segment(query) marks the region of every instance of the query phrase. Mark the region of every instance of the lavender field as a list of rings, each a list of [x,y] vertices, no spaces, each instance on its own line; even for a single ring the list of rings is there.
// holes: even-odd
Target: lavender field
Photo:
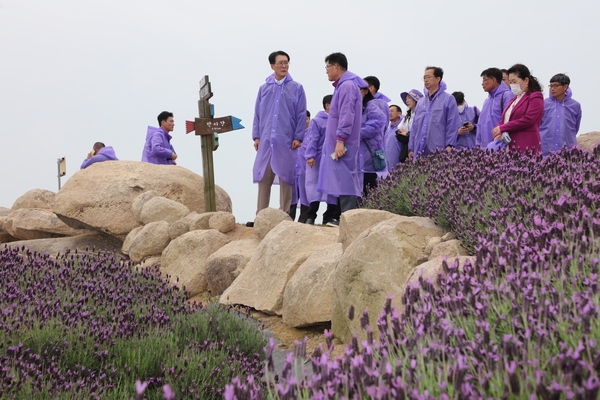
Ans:
[[[276,384],[266,386],[251,376],[234,378],[225,391],[226,399],[301,398],[326,399],[489,399],[598,399],[600,387],[600,321],[599,314],[600,185],[597,174],[600,169],[600,151],[598,147],[594,153],[573,149],[541,158],[506,152],[461,151],[437,154],[403,166],[392,174],[365,201],[365,206],[406,215],[428,216],[453,231],[477,259],[461,268],[451,259],[444,264],[444,271],[435,281],[420,279],[419,284],[408,288],[402,300],[404,308],[401,313],[393,308],[390,300],[377,317],[352,310],[367,333],[367,339],[360,344],[355,338],[339,358],[329,358],[330,347],[310,356],[314,375],[297,376],[293,354],[288,355],[286,368]],[[272,344],[267,349],[267,362],[274,348]],[[296,353],[302,358],[302,344]]]

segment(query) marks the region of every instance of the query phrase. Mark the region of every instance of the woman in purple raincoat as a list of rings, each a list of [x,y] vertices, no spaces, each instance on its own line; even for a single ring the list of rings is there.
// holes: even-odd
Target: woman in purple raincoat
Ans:
[[[360,141],[359,158],[361,170],[363,174],[363,197],[367,194],[368,190],[377,186],[377,179],[388,174],[387,167],[383,170],[379,171],[375,171],[373,160],[371,154],[377,150],[383,149],[384,130],[387,124],[387,117],[383,112],[368,87],[360,88],[363,101],[362,122],[360,132]]]

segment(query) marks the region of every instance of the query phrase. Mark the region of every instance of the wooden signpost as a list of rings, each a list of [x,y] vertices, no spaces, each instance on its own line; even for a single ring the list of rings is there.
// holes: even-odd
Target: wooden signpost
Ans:
[[[245,128],[240,124],[241,119],[231,116],[217,118],[213,118],[214,109],[209,100],[213,95],[210,81],[207,74],[200,81],[199,99],[198,103],[199,117],[192,121],[186,121],[186,134],[194,131],[196,135],[201,137],[201,148],[203,163],[205,210],[207,212],[216,211],[216,200],[214,176],[213,153],[218,147],[218,134],[230,131]]]

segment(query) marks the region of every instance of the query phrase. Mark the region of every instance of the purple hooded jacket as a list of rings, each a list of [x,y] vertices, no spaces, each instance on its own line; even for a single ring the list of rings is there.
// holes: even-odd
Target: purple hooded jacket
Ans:
[[[305,187],[307,200],[309,203],[317,201],[326,201],[326,196],[318,192],[319,168],[320,168],[323,144],[325,137],[328,115],[325,111],[319,111],[311,121],[303,145],[306,143],[306,149],[305,156],[306,160],[314,158],[315,163],[312,168],[306,165],[305,180]]]
[[[263,179],[266,168],[269,161],[274,174],[282,181],[290,185],[294,185],[295,169],[297,154],[297,149],[292,149],[292,141],[297,140],[302,141],[304,137],[306,117],[306,99],[304,90],[301,84],[295,82],[288,73],[282,83],[278,84],[273,73],[267,78],[265,83],[259,89],[256,101],[252,133],[252,140],[260,139],[260,141],[253,168],[253,182],[258,183]]]
[[[572,92],[570,88],[566,90],[566,96],[560,103],[551,96],[545,99],[544,104],[544,112],[540,128],[540,132],[542,148],[542,154],[545,155],[552,151],[559,151],[565,144],[568,148],[576,146],[576,136],[579,130],[582,115],[580,103],[572,99]]]
[[[433,99],[430,101],[427,89],[424,89],[425,96],[419,100],[415,109],[414,120],[409,141],[408,150],[414,152],[413,159],[429,155],[437,150],[442,150],[449,146],[455,146],[457,133],[459,127],[458,118],[458,109],[454,97],[446,92],[447,85],[441,80],[439,89],[434,95]]]
[[[172,136],[167,133],[164,129],[150,126],[148,126],[146,140],[142,155],[142,161],[157,164],[175,164],[171,158],[174,151],[170,143]]]
[[[387,97],[387,96],[380,92],[376,92],[378,93],[375,93],[374,97],[387,119],[385,124],[389,123],[390,119],[389,107],[389,103],[391,99]]]
[[[463,148],[470,149],[475,147],[476,137],[476,132],[475,130],[468,133],[461,135],[457,135],[456,148],[459,149]],[[474,121],[475,117],[479,112],[476,107],[469,107],[465,101],[465,107],[462,114],[459,111],[459,128],[466,122],[470,122],[475,125]]]
[[[362,115],[362,125],[360,131],[360,144],[359,157],[361,172],[376,173],[381,173],[385,174],[388,171],[375,171],[371,154],[377,150],[383,150],[384,146],[383,135],[388,123],[387,118],[379,106],[376,99],[368,102]]]
[[[403,119],[402,115],[396,124],[389,122],[388,127],[385,133],[384,138],[384,149],[386,160],[387,167],[388,171],[394,170],[399,163],[399,159],[401,150],[401,143],[397,140],[395,131],[399,129],[399,127]]]
[[[492,131],[499,123],[502,117],[503,111],[514,97],[514,95],[505,83],[501,82],[497,88],[488,93],[488,97],[484,102],[481,111],[478,123],[476,127],[476,138],[475,145],[485,149],[488,144],[493,141]]]
[[[91,157],[84,160],[81,165],[80,169],[84,169],[95,163],[114,160],[116,161],[118,160],[112,146],[107,146],[100,149],[97,154]]]
[[[323,147],[319,176],[318,191],[324,193],[335,196],[346,195],[360,196],[362,191],[361,180],[362,175],[359,170],[358,156],[362,111],[362,98],[359,87],[366,87],[365,82],[352,72],[346,71],[338,81],[333,94]],[[337,138],[344,141],[347,152],[336,161],[330,156],[335,150]]]

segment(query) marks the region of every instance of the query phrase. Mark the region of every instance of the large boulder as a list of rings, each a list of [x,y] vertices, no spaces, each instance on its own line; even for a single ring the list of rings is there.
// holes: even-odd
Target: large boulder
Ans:
[[[142,193],[152,191],[158,196],[162,196],[181,203],[193,211],[204,212],[204,183],[202,177],[183,167],[171,165],[156,165],[144,162],[126,161],[109,161],[95,164],[74,174],[65,184],[54,199],[53,211],[66,223],[76,228],[89,228],[105,232],[122,239],[139,224],[132,210],[132,202]],[[217,210],[231,212],[231,200],[225,191],[216,186],[216,200]]]
[[[26,240],[67,236],[74,236],[86,233],[84,231],[71,228],[62,221],[53,213],[46,209],[42,209],[18,208],[10,213],[6,218],[4,225],[4,229],[12,236],[18,239]]]
[[[592,151],[600,141],[600,132],[596,131],[592,131],[594,132],[589,132],[584,134],[578,135],[576,138],[578,147]]]
[[[0,217],[5,216],[7,216],[11,211],[11,209],[9,208],[4,207],[0,207]]]
[[[66,249],[79,249],[79,251],[91,251],[104,250],[120,255],[121,241],[115,238],[105,234],[95,232],[93,233],[86,233],[81,235],[68,237],[39,239],[16,241],[4,244],[0,244],[0,251],[7,246],[11,246],[28,249],[40,253],[47,253],[54,258],[59,253],[64,254]]]
[[[289,280],[310,255],[322,248],[338,242],[337,229],[326,229],[312,225],[300,224],[290,221],[283,221],[276,226],[262,239],[261,243],[244,269],[231,285],[221,296],[219,301],[223,304],[240,304],[254,308],[264,313],[281,315],[284,290]]]
[[[159,221],[164,221],[171,223],[176,221],[184,217],[190,213],[190,210],[184,205],[176,201],[160,196],[156,196],[145,202],[141,210],[140,219],[143,224]]]
[[[394,302],[398,303],[410,273],[417,265],[430,238],[443,235],[444,231],[429,218],[397,216],[383,221],[360,234],[347,248],[340,259],[334,273],[335,305],[332,317],[332,328],[334,335],[344,342],[348,342],[354,334],[362,335],[359,318],[349,319],[348,310],[353,305],[357,316],[366,308],[374,319],[384,307],[387,296],[396,295]]]
[[[262,239],[276,226],[280,223],[284,221],[292,221],[292,218],[285,212],[281,210],[272,208],[265,208],[258,213],[255,218],[254,223],[254,229],[259,238]]]
[[[32,208],[52,210],[53,204],[55,197],[55,193],[51,191],[43,189],[34,189],[27,192],[18,198],[13,204],[11,211],[17,210],[23,208]]]
[[[133,241],[139,232],[142,230],[143,226],[139,226],[139,227],[133,229],[126,237],[123,242],[122,249],[121,248],[122,253],[127,254],[128,256],[130,248]]]
[[[433,248],[429,256],[429,260],[433,260],[439,256],[446,256],[450,257],[459,256],[467,256],[470,254],[462,245],[459,239],[452,239],[450,240],[441,242],[434,247]]]
[[[225,235],[215,230],[196,230],[184,234],[169,243],[163,252],[160,263],[160,269],[163,274],[169,275],[170,281],[186,288],[190,297],[205,292],[208,288],[208,284],[206,278],[206,262],[210,255],[211,255],[230,241]]]
[[[131,242],[128,252],[130,259],[137,262],[140,261],[146,257],[160,255],[170,242],[169,229],[169,223],[165,221],[155,221],[147,224],[137,233]]]
[[[382,221],[395,217],[397,215],[386,211],[367,209],[354,209],[343,213],[340,218],[340,230],[339,234],[342,245],[342,249],[345,250],[361,233]]]
[[[206,278],[209,290],[213,296],[222,294],[232,283],[236,279],[246,266],[258,247],[260,242],[258,239],[247,239],[233,241],[225,245],[209,256],[206,265]]]
[[[314,252],[298,269],[286,285],[283,298],[282,318],[284,323],[293,327],[302,327],[330,321],[332,315],[335,296],[333,290],[333,272],[343,251],[341,243],[335,243]]]
[[[7,218],[8,214],[4,215],[0,215],[0,243],[5,243],[13,241],[18,240],[8,233],[9,232],[5,229],[5,225]],[[10,211],[10,209],[7,210]]]
[[[151,199],[157,196],[154,191],[150,190],[151,191],[144,192],[138,195],[133,201],[131,207],[135,218],[139,223],[143,223],[141,217],[142,209],[145,203]]]

